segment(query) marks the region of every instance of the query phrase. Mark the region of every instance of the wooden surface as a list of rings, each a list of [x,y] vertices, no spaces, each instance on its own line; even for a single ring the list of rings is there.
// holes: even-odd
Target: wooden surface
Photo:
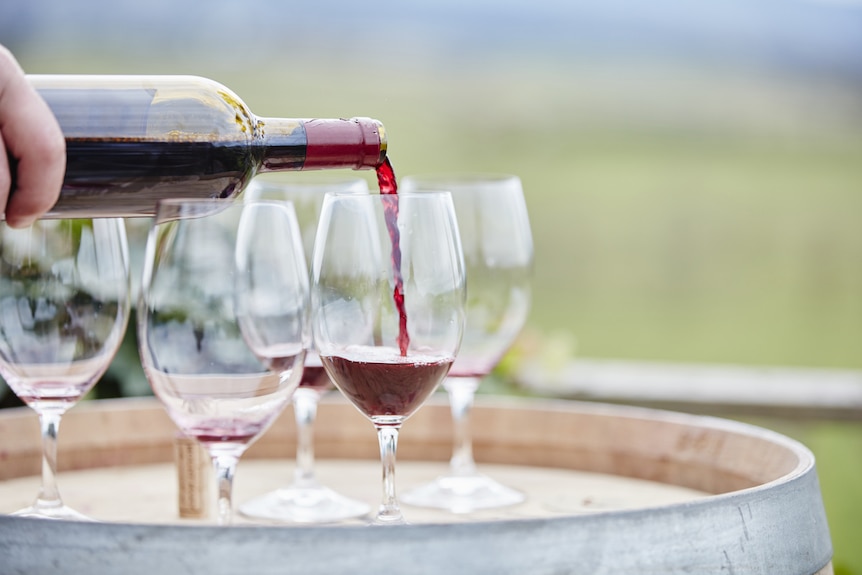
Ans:
[[[518,408],[519,402],[501,400],[478,405],[473,412],[474,450],[478,462],[584,470],[670,484],[715,494],[729,492],[774,481],[799,466],[798,456],[769,431],[742,425],[727,426],[723,419],[693,418],[667,412],[657,419],[651,411],[595,406],[578,411],[571,402],[533,402],[528,410]],[[177,430],[156,400],[147,398],[89,402],[77,406],[65,415],[59,433],[59,469],[64,470],[170,462]],[[315,435],[317,456],[323,459],[378,459],[377,438],[371,423],[337,396],[321,403]],[[22,408],[0,412],[0,480],[40,473],[41,449],[36,417],[30,409]],[[439,395],[403,425],[398,452],[399,460],[446,461],[451,453],[451,416]],[[244,459],[289,457],[296,437],[292,414],[289,409],[249,450]]]
[[[490,521],[550,517],[645,508],[697,500],[705,496],[702,492],[659,483],[604,474],[557,469],[488,464],[481,471],[510,486],[529,494],[525,502],[515,506],[460,515],[402,505],[406,519],[413,524]],[[65,503],[97,520],[147,524],[197,524],[213,522],[213,516],[199,520],[179,519],[177,471],[172,463],[66,471],[59,479]],[[380,462],[369,460],[343,460],[321,459],[317,466],[317,476],[322,483],[349,497],[365,502],[375,511],[380,502]],[[293,465],[289,460],[249,459],[241,462],[237,469],[234,498],[236,507],[254,497],[285,486],[290,482]],[[39,486],[39,477],[31,476],[0,482],[0,513],[9,513],[31,504]],[[403,461],[398,464],[396,476],[399,493],[431,480],[446,470],[443,463]],[[234,525],[247,525],[266,521],[250,520],[237,513]],[[340,522],[341,526],[368,524],[368,517]],[[212,476],[206,486],[212,499]]]
[[[815,419],[859,421],[862,417],[862,370],[668,363],[639,361],[601,360],[584,358],[574,360],[558,369],[550,370],[535,362],[527,362],[515,377],[521,386],[541,396],[632,404],[704,414],[764,415],[797,419]]]

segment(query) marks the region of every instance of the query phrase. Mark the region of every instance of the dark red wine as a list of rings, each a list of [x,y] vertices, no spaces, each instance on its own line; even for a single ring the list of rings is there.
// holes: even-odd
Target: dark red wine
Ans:
[[[466,378],[476,378],[481,379],[488,375],[499,362],[500,358],[496,356],[491,358],[485,357],[471,357],[462,354],[457,357],[447,377]]]
[[[379,187],[381,195],[391,196],[384,200],[384,207],[385,221],[391,242],[391,261],[395,282],[393,293],[393,298],[399,314],[399,332],[397,341],[401,355],[406,357],[410,339],[407,324],[407,316],[404,298],[403,279],[401,272],[401,261],[400,234],[397,224],[399,209],[397,190],[397,181],[391,163],[388,157],[376,169]]]
[[[408,360],[393,348],[360,347],[348,356],[322,356],[321,360],[338,388],[359,410],[369,417],[380,416],[402,416],[406,418],[419,408],[446,375],[453,361],[451,357],[412,355]]]
[[[380,193],[385,195],[392,194],[397,194],[397,182],[394,170],[388,157],[376,169],[377,176]]]
[[[305,365],[303,373],[299,385],[300,388],[312,389],[321,392],[328,390],[333,385],[323,366],[311,366]]]
[[[110,210],[119,214],[147,215],[159,199],[167,197],[211,198],[226,198],[234,195],[244,188],[254,173],[257,162],[252,156],[253,149],[246,145],[234,142],[179,141],[172,142],[125,139],[69,138],[67,142],[67,165],[62,194],[75,198],[75,209],[84,212],[106,212],[106,198],[110,198]],[[296,169],[302,166],[306,148],[302,145],[295,148]]]
[[[226,442],[244,444],[251,442],[262,431],[262,426],[253,424],[240,420],[235,421],[229,420],[217,424],[196,426],[186,431],[187,435],[196,439],[200,442],[205,444],[210,443],[222,443]]]

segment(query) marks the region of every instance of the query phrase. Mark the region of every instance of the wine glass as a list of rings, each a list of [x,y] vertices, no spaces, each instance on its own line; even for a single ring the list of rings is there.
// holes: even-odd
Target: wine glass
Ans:
[[[504,485],[477,470],[472,451],[470,416],[475,394],[482,378],[489,374],[509,348],[524,325],[530,307],[533,246],[528,216],[519,177],[506,175],[464,174],[451,175],[407,176],[402,181],[402,190],[446,189],[452,191],[463,248],[467,277],[467,319],[461,350],[443,385],[448,394],[454,427],[454,444],[448,472],[430,483],[414,488],[403,495],[403,502],[416,506],[446,509],[456,513],[467,513],[474,510],[514,505],[526,499],[522,492]]]
[[[312,324],[316,344],[324,367],[336,386],[360,412],[370,419],[377,430],[383,471],[383,499],[373,524],[385,525],[405,523],[395,494],[395,462],[398,433],[403,422],[422,405],[444,378],[457,354],[464,322],[464,280],[463,261],[452,199],[448,192],[413,194],[327,194],[324,200],[315,245],[312,272]]]
[[[246,516],[287,522],[310,523],[334,522],[367,514],[370,509],[367,504],[346,497],[319,482],[315,474],[314,439],[313,430],[319,399],[334,387],[320,362],[318,352],[311,346],[306,352],[305,363],[299,385],[292,398],[297,432],[296,464],[292,483],[254,498],[240,506],[240,512]],[[365,180],[358,178],[304,177],[291,180],[265,181],[259,178],[253,181],[244,193],[245,201],[271,199],[291,202],[296,212],[307,262],[311,261],[320,210],[326,192],[368,193],[368,186]]]
[[[41,488],[33,505],[14,513],[18,515],[55,519],[86,520],[90,519],[65,505],[61,498],[56,481],[57,437],[61,417],[91,389],[110,364],[123,338],[130,310],[128,250],[123,220],[109,219],[41,220],[24,229],[14,229],[0,221],[0,374],[17,396],[39,415],[43,451]]]
[[[160,202],[148,237],[138,308],[138,339],[142,364],[154,392],[181,431],[204,446],[212,460],[216,475],[217,523],[224,526],[232,521],[232,485],[237,463],[247,447],[267,429],[287,405],[303,370],[304,352],[310,336],[308,322],[308,279],[296,218],[289,203],[265,202],[244,203],[228,200],[169,200]]]

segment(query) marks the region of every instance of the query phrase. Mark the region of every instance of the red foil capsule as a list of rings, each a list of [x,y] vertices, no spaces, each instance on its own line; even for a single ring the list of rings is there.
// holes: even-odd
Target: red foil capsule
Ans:
[[[307,141],[306,158],[302,169],[313,169],[351,166],[355,169],[378,167],[386,157],[386,138],[383,126],[379,121],[369,118],[352,118],[350,119],[313,119],[304,121]]]

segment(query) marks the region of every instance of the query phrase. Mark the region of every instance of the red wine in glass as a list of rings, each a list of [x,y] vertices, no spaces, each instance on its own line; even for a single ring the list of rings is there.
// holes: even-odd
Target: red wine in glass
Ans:
[[[305,368],[299,386],[303,388],[316,390],[322,392],[327,390],[331,387],[331,383],[327,374],[322,366],[310,366]]]
[[[306,351],[304,364],[299,381],[298,387],[317,391],[322,393],[333,387],[332,383],[325,371],[316,352],[312,352]],[[271,371],[283,373],[296,368],[297,355],[290,355],[284,356],[276,355],[271,357],[262,357],[260,358]]]
[[[189,436],[193,437],[203,444],[216,444],[229,443],[248,444],[261,432],[261,428],[257,426],[246,427],[244,421],[228,421],[220,424],[215,424],[198,428],[189,432]]]
[[[319,357],[315,353],[306,355],[306,362],[302,376],[300,380],[299,387],[305,389],[310,389],[322,394],[333,387],[332,381],[320,361]]]
[[[408,358],[393,348],[356,346],[343,355],[322,356],[321,360],[344,395],[363,413],[370,418],[385,416],[395,416],[408,417],[420,407],[446,375],[452,364],[453,358],[414,353]]]
[[[433,392],[450,369],[462,338],[464,321],[465,285],[454,206],[449,193],[397,194],[390,164],[379,170],[382,194],[330,195],[323,204],[313,266],[312,315],[315,341],[324,365],[336,387],[376,427],[383,472],[383,499],[373,522],[377,525],[396,525],[405,523],[396,499],[394,475],[398,433],[402,423],[414,413]],[[408,347],[406,302],[410,304],[411,327]],[[405,288],[413,288],[405,303]]]

